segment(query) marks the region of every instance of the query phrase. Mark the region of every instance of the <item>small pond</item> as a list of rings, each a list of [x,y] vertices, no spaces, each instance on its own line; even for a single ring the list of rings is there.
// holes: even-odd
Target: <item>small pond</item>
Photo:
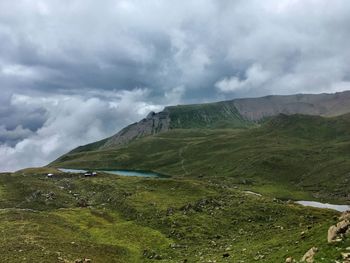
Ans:
[[[88,172],[86,170],[72,169],[58,168],[59,171],[66,173],[84,173]]]
[[[312,207],[319,208],[324,208],[336,210],[340,212],[344,212],[345,211],[350,210],[350,205],[337,205],[326,203],[317,202],[313,201],[296,201],[296,203],[300,204],[300,205]]]
[[[126,176],[146,177],[162,177],[161,175],[156,173],[143,171],[139,171],[121,170],[96,170],[96,172],[102,172],[115,175]],[[61,168],[57,169],[59,170],[66,173],[86,173],[87,171],[88,170],[74,169],[70,169]]]

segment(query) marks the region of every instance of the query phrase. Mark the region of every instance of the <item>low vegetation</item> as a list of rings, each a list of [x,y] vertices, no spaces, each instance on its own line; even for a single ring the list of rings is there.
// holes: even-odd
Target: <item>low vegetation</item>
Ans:
[[[249,187],[260,190],[266,194],[270,192],[276,197],[287,199],[299,199],[307,193],[309,198],[342,203],[350,201],[349,191],[350,168],[350,115],[331,118],[326,118],[314,116],[295,115],[291,116],[282,115],[266,121],[257,128],[245,129],[190,129],[174,130],[154,136],[142,138],[131,143],[126,147],[120,149],[92,150],[86,150],[65,155],[50,165],[53,167],[150,170],[178,178],[210,178],[214,180],[227,180],[244,183]]]
[[[327,228],[336,221],[337,211],[306,208],[291,202],[253,194],[244,190],[245,185],[236,184],[230,181],[215,182],[207,179],[157,179],[113,176],[100,173],[95,177],[86,177],[75,174],[64,174],[57,171],[53,177],[49,178],[40,169],[24,171],[14,174],[1,174],[0,179],[1,190],[0,211],[2,244],[0,248],[2,262],[74,262],[80,260],[95,262],[280,262],[289,256],[300,259],[308,249],[317,243],[320,251],[318,258],[324,263],[340,256],[337,248],[344,248],[350,244],[345,242],[335,245],[327,245]]]
[[[327,229],[338,222],[339,213],[332,210],[302,207],[291,200],[323,200],[338,203],[349,203],[350,132],[350,116],[324,118],[298,115],[292,116],[281,115],[251,128],[233,129],[177,129],[137,140],[123,148],[99,150],[93,144],[81,147],[63,156],[47,167],[26,169],[17,172],[0,175],[0,230],[1,236],[0,257],[2,262],[239,262],[292,262],[298,262],[308,250],[317,246],[314,262],[334,262],[342,259],[341,252],[350,247],[349,238],[335,243],[327,243]],[[124,169],[154,171],[168,176],[159,178],[125,177],[98,172],[96,176],[85,177],[81,174],[61,173],[56,167],[98,170],[103,169]]]

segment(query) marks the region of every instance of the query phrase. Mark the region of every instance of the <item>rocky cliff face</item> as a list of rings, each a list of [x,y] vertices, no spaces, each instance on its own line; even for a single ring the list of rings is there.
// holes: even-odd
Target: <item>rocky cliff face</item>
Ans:
[[[296,114],[327,116],[335,116],[344,114],[350,112],[350,91],[343,92],[332,94],[304,94],[281,96],[269,96],[258,98],[239,99],[233,100],[234,105],[242,116],[246,119],[253,121],[258,121],[266,117],[275,116],[282,113],[287,115]]]
[[[280,96],[269,96],[258,98],[237,99],[228,101],[204,104],[190,105],[183,105],[167,107],[161,112],[157,113],[152,112],[144,119],[139,122],[130,125],[123,129],[115,135],[107,139],[99,149],[114,147],[118,148],[126,144],[135,139],[167,131],[171,129],[184,128],[202,128],[243,127],[251,123],[257,122],[265,118],[284,114],[288,115],[297,114],[328,116],[335,116],[350,113],[350,90],[344,92],[329,94],[304,94]]]
[[[156,134],[162,132],[169,130],[169,126],[170,122],[169,114],[166,110],[158,113],[150,112],[146,118],[136,123],[130,125],[123,129],[115,135],[111,137],[106,141],[104,145],[99,148],[101,149],[115,147],[117,148],[129,142],[138,138]]]

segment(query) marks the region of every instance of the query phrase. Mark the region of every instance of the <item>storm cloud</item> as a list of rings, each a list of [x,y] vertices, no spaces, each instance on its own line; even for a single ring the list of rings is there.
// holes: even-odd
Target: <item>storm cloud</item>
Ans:
[[[276,94],[335,92],[350,89],[350,50],[347,45],[350,38],[350,2],[345,0],[324,1],[308,0],[243,0],[229,1],[189,0],[176,2],[153,0],[108,0],[101,2],[90,0],[22,0],[16,1],[2,0],[0,7],[0,171],[13,170],[29,166],[44,165],[72,148],[113,134],[124,126],[145,116],[150,109],[157,111],[170,104],[189,103]]]

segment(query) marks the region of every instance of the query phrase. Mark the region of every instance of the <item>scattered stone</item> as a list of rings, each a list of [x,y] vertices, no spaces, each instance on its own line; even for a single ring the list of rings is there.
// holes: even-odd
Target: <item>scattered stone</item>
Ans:
[[[341,254],[344,260],[350,260],[350,253],[348,252],[342,252]]]
[[[293,258],[292,257],[288,257],[285,261],[285,263],[292,263],[293,262]]]
[[[170,216],[174,214],[174,208],[171,207],[167,209],[166,214],[168,216]]]
[[[350,211],[346,211],[344,212],[343,212],[339,218],[340,221],[346,220],[350,220]]]
[[[179,244],[173,243],[169,245],[169,247],[174,249],[179,248],[188,248],[186,247],[188,246]]]
[[[316,253],[318,250],[318,248],[314,247],[311,248],[311,249],[306,252],[301,261],[303,262],[312,263],[314,262],[314,257]]]
[[[77,206],[82,207],[86,207],[90,204],[88,204],[88,200],[84,198],[80,198],[79,200],[78,198],[77,205]]]
[[[336,225],[331,226],[328,231],[328,234],[327,239],[329,243],[340,241],[343,239],[344,234],[346,234],[349,230],[350,232],[350,222],[348,219],[344,219],[336,224]],[[345,217],[341,216],[340,219],[342,219]]]

